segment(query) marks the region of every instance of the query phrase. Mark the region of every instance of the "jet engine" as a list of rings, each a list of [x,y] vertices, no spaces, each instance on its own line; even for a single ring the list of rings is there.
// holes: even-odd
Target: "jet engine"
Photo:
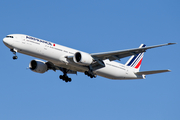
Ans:
[[[75,63],[82,65],[84,65],[89,66],[93,61],[93,59],[90,54],[82,52],[76,52],[74,55],[73,59]]]
[[[29,65],[29,68],[33,71],[39,73],[45,73],[48,69],[48,67],[45,62],[38,60],[32,60]]]

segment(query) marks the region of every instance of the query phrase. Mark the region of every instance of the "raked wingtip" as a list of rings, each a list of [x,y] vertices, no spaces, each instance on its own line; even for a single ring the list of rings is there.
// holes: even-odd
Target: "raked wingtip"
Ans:
[[[171,45],[176,44],[178,43],[168,43],[168,45]]]

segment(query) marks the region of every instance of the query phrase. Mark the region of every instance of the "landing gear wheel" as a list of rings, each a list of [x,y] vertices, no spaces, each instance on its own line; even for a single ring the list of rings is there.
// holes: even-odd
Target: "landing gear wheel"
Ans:
[[[65,81],[66,83],[69,82],[67,79]]]
[[[85,71],[84,74],[90,77],[91,78],[96,78],[96,75],[92,72]]]
[[[17,56],[13,56],[13,60],[16,60],[18,57]]]
[[[71,82],[72,80],[72,79],[65,75],[60,75],[59,78],[66,82]]]
[[[58,77],[61,79],[63,79],[63,76],[61,75]]]
[[[68,81],[71,82],[73,80],[70,78],[68,78]]]
[[[90,78],[93,78],[95,76],[91,75],[90,74]]]

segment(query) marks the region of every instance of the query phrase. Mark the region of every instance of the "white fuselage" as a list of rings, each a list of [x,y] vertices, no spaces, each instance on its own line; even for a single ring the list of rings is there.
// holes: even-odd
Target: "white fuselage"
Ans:
[[[82,72],[88,71],[88,67],[81,65],[68,61],[66,57],[69,56],[75,56],[73,55],[77,52],[81,52],[81,51],[70,48],[60,45],[50,42],[40,39],[26,35],[20,34],[13,34],[14,37],[12,38],[4,38],[3,41],[5,45],[11,49],[15,49],[18,51],[17,52],[21,53],[49,61],[53,63],[55,65],[63,68],[70,69],[75,71]],[[104,77],[111,79],[141,79],[145,78],[141,75],[139,76],[133,73],[136,71],[132,68],[123,64],[117,62],[111,61],[108,60],[108,59],[103,61],[105,63],[105,67],[98,69],[94,71],[93,72],[98,75]]]

